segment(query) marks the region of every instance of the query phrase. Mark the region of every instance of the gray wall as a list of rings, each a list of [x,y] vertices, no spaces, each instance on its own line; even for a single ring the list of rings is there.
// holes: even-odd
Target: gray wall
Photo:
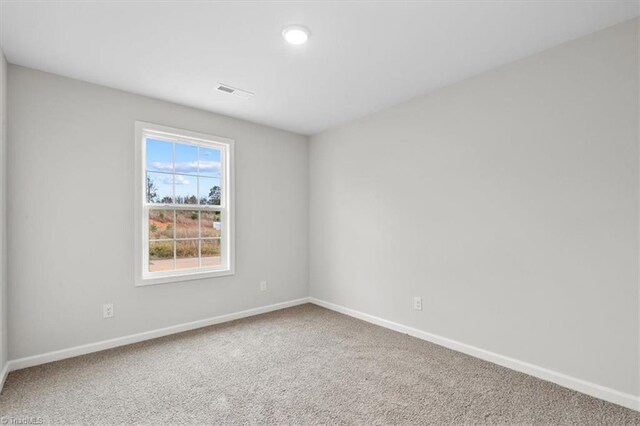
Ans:
[[[218,115],[16,66],[9,64],[9,74],[8,171],[9,175],[8,246],[11,257],[9,272],[9,357],[13,359],[131,334],[307,296],[308,204],[308,143],[306,137]],[[133,220],[134,128],[135,119],[232,138],[236,140],[236,276],[134,288]],[[114,302],[115,318],[102,319],[102,303]],[[268,280],[268,292],[259,292],[259,280]]]
[[[7,339],[8,333],[7,326],[8,322],[7,299],[7,256],[6,233],[6,204],[7,182],[6,184],[7,170],[6,149],[7,143],[7,63],[1,48],[0,50],[0,372],[3,368],[8,360],[8,350]]]
[[[310,149],[310,292],[312,296],[625,392],[638,395],[638,20],[633,20],[508,65],[311,138]],[[412,296],[423,296],[424,311],[412,311]]]

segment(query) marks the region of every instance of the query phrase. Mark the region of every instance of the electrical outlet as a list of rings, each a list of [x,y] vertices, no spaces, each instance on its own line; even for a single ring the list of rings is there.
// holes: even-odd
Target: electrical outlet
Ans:
[[[114,308],[113,303],[103,304],[103,318],[112,318],[114,315]]]
[[[413,302],[413,306],[414,310],[422,311],[422,298],[420,297],[414,297]]]
[[[267,289],[267,281],[261,281],[260,284],[260,291],[266,291]]]

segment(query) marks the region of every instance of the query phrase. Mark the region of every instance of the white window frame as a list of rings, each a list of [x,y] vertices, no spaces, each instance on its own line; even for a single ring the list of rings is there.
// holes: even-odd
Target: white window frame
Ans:
[[[135,222],[134,226],[135,236],[135,286],[143,286],[233,275],[235,262],[235,247],[234,168],[234,141],[231,139],[139,121],[135,121]],[[146,136],[155,136],[159,139],[221,149],[221,184],[222,194],[220,206],[200,205],[186,204],[188,205],[148,203],[146,195]],[[220,211],[222,219],[221,240],[221,265],[213,267],[151,272],[148,271],[149,236],[148,213],[151,206],[175,210]]]

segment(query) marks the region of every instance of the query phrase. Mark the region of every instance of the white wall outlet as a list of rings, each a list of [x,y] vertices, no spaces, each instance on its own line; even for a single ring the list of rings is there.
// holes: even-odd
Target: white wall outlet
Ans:
[[[420,297],[414,297],[413,302],[413,306],[414,310],[422,311],[422,298]]]
[[[110,318],[114,316],[114,308],[113,303],[103,304],[103,318]]]
[[[267,289],[267,281],[261,281],[260,284],[260,291],[266,291]]]

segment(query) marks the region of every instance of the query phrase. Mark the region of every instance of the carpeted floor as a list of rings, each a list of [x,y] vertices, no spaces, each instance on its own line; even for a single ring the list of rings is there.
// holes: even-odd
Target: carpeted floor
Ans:
[[[350,424],[372,425],[395,424],[576,424],[640,425],[640,413],[635,412],[490,363],[312,305],[297,307],[10,373],[0,398],[0,416],[6,418],[41,418],[46,423],[73,424],[159,424],[182,423],[211,424]]]

